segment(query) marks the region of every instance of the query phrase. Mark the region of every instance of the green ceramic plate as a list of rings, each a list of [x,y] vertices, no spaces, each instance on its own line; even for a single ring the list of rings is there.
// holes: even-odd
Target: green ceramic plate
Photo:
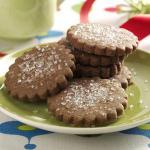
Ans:
[[[63,123],[56,120],[53,116],[48,114],[47,108],[46,104],[35,104],[20,102],[12,98],[7,94],[3,85],[4,78],[4,74],[7,72],[8,68],[14,61],[17,57],[23,54],[25,50],[16,52],[5,57],[0,61],[0,110],[4,113],[11,117],[29,125],[43,129],[56,132],[74,134],[96,134],[112,132],[119,131],[127,129],[146,123],[150,121],[150,54],[139,50],[128,58],[125,63],[129,67],[133,74],[134,84],[127,89],[127,92],[129,96],[129,106],[124,115],[116,122],[112,124],[102,127],[84,128],[74,127],[68,126]]]

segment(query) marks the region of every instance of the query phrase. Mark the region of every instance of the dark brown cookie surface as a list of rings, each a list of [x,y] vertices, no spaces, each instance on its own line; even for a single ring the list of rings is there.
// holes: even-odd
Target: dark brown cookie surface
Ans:
[[[125,89],[134,82],[132,80],[132,75],[130,71],[127,66],[122,66],[121,70],[119,74],[114,76],[113,78],[118,80],[121,84],[124,89]]]
[[[122,63],[124,59],[124,56],[101,56],[93,54],[90,54],[83,51],[78,50],[74,48],[71,45],[66,38],[61,39],[58,43],[62,44],[63,45],[64,45],[72,50],[72,54],[75,56],[76,62],[81,64],[82,65],[95,66],[93,67],[102,66],[108,66],[114,64]]]
[[[138,40],[136,36],[128,30],[122,28],[118,28],[108,25],[104,25],[97,23],[88,23],[86,24],[78,24],[73,26],[68,29],[67,35],[67,39],[71,44],[74,47],[79,50],[98,55],[109,56],[123,56],[128,54],[135,50],[138,44]]]
[[[67,84],[68,79],[71,79],[73,76],[73,72],[71,71],[75,69],[74,58],[75,57],[71,54],[69,49],[67,49],[63,46],[56,43],[50,43],[48,44],[43,45],[36,47],[34,47],[31,51],[27,52],[22,56],[16,59],[15,63],[14,64],[10,66],[8,73],[7,72],[6,77],[5,84],[6,88],[11,95],[27,101],[35,101],[39,100],[41,101],[46,99],[47,95],[52,95],[56,93],[61,89],[65,88]]]
[[[78,77],[95,77],[108,78],[113,77],[115,75],[119,74],[119,73],[121,70],[122,65],[120,62],[119,64],[113,65],[107,67],[103,67],[101,66],[97,67],[85,66],[80,64],[76,64],[76,70],[75,75]]]
[[[70,84],[66,89],[62,91],[58,94],[48,99],[48,106],[49,112],[52,112],[56,118],[57,118],[61,121],[71,124],[75,126],[94,126],[107,124],[111,122],[116,121],[119,116],[122,115],[127,106],[127,95],[121,85],[118,81],[114,79],[110,80],[111,79],[89,78],[82,78],[80,79],[76,79],[72,82]]]
[[[124,59],[124,56],[117,57],[115,56],[99,56],[92,54],[87,53],[78,51],[79,50],[74,50],[73,53],[75,57],[77,63],[80,63],[82,65],[86,65],[96,67],[100,66],[104,67],[108,67],[108,66],[120,63],[122,63]]]

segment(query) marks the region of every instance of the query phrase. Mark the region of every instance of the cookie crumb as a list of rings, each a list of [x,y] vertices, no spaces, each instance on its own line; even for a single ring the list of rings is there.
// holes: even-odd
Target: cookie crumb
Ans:
[[[145,80],[144,83],[148,83],[148,80]]]
[[[135,76],[138,74],[134,71],[133,74]]]
[[[130,110],[131,109],[135,106],[131,104],[132,105],[129,105]]]
[[[145,88],[144,91],[149,91],[149,89],[147,88]]]
[[[144,108],[148,108],[147,104],[146,106],[145,104]]]
[[[37,112],[38,114],[38,110],[33,110],[32,112],[36,114]]]
[[[129,93],[129,94],[132,98],[134,95],[134,93]]]
[[[143,102],[143,100],[141,100],[140,99],[139,104],[142,104]]]

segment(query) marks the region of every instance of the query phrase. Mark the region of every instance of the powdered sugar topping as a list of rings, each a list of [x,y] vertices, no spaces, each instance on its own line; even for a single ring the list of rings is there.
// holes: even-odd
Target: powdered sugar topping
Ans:
[[[17,67],[18,69],[16,70],[19,70],[17,74],[17,84],[21,84],[28,83],[28,86],[32,88],[34,88],[33,86],[33,82],[38,82],[40,78],[45,79],[48,75],[49,77],[51,76],[58,71],[62,70],[64,66],[65,67],[68,66],[68,62],[66,58],[65,60],[63,48],[61,46],[54,44],[56,45],[49,45],[51,46],[46,45],[40,46],[35,47],[32,51],[25,53],[22,57],[18,58],[20,59],[20,63],[18,63]],[[10,69],[10,74],[14,71],[13,70],[11,71]],[[43,85],[43,83],[39,83],[39,85]]]
[[[124,90],[121,88],[119,83],[114,80],[109,80],[105,79],[101,80],[93,79],[81,79],[76,81],[75,81],[65,90],[64,91],[65,96],[63,97],[62,98],[62,105],[74,105],[78,107],[78,108],[82,108],[85,109],[89,107],[94,106],[98,103],[101,102],[105,103],[108,101],[120,100],[122,98],[119,96],[117,97],[115,93],[116,93],[116,90],[119,90],[121,95],[124,94]]]
[[[107,46],[113,48],[120,47],[118,48],[123,48],[127,47],[132,48],[132,45],[137,46],[137,44],[138,40],[136,36],[135,36],[130,32],[125,29],[119,28],[121,29],[108,25],[104,25],[97,23],[90,23],[88,24],[79,24],[73,27],[73,31],[74,31],[73,35],[75,38],[79,38],[83,41],[87,41],[90,44],[96,44],[102,46]]]

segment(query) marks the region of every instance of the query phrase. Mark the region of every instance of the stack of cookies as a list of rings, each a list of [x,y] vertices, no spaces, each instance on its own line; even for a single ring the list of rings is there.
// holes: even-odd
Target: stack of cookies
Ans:
[[[80,24],[73,26],[68,30],[66,38],[59,41],[59,42],[40,45],[33,48],[22,56],[16,59],[15,63],[10,66],[9,70],[6,74],[5,87],[9,94],[19,100],[28,101],[28,102],[47,101],[49,113],[54,116],[59,120],[71,125],[78,126],[83,126],[87,127],[105,125],[115,121],[122,115],[127,107],[128,102],[127,99],[127,94],[125,93],[125,89],[131,81],[131,73],[123,63],[125,58],[136,49],[138,42],[137,37],[130,32],[124,29],[116,28],[111,26],[98,24]]]
[[[79,77],[92,77],[97,76],[105,79],[113,77],[118,78],[120,79],[124,88],[126,88],[127,84],[131,84],[131,74],[127,67],[124,66],[124,59],[135,50],[138,44],[138,40],[137,37],[130,32],[126,30],[121,28],[117,28],[109,25],[104,25],[96,23],[91,23],[89,24],[80,24],[73,26],[68,29],[66,38],[60,40],[59,43],[64,45],[72,50],[73,55],[75,56],[76,62],[76,76]],[[124,72],[127,72],[127,80],[123,79],[122,79]]]

